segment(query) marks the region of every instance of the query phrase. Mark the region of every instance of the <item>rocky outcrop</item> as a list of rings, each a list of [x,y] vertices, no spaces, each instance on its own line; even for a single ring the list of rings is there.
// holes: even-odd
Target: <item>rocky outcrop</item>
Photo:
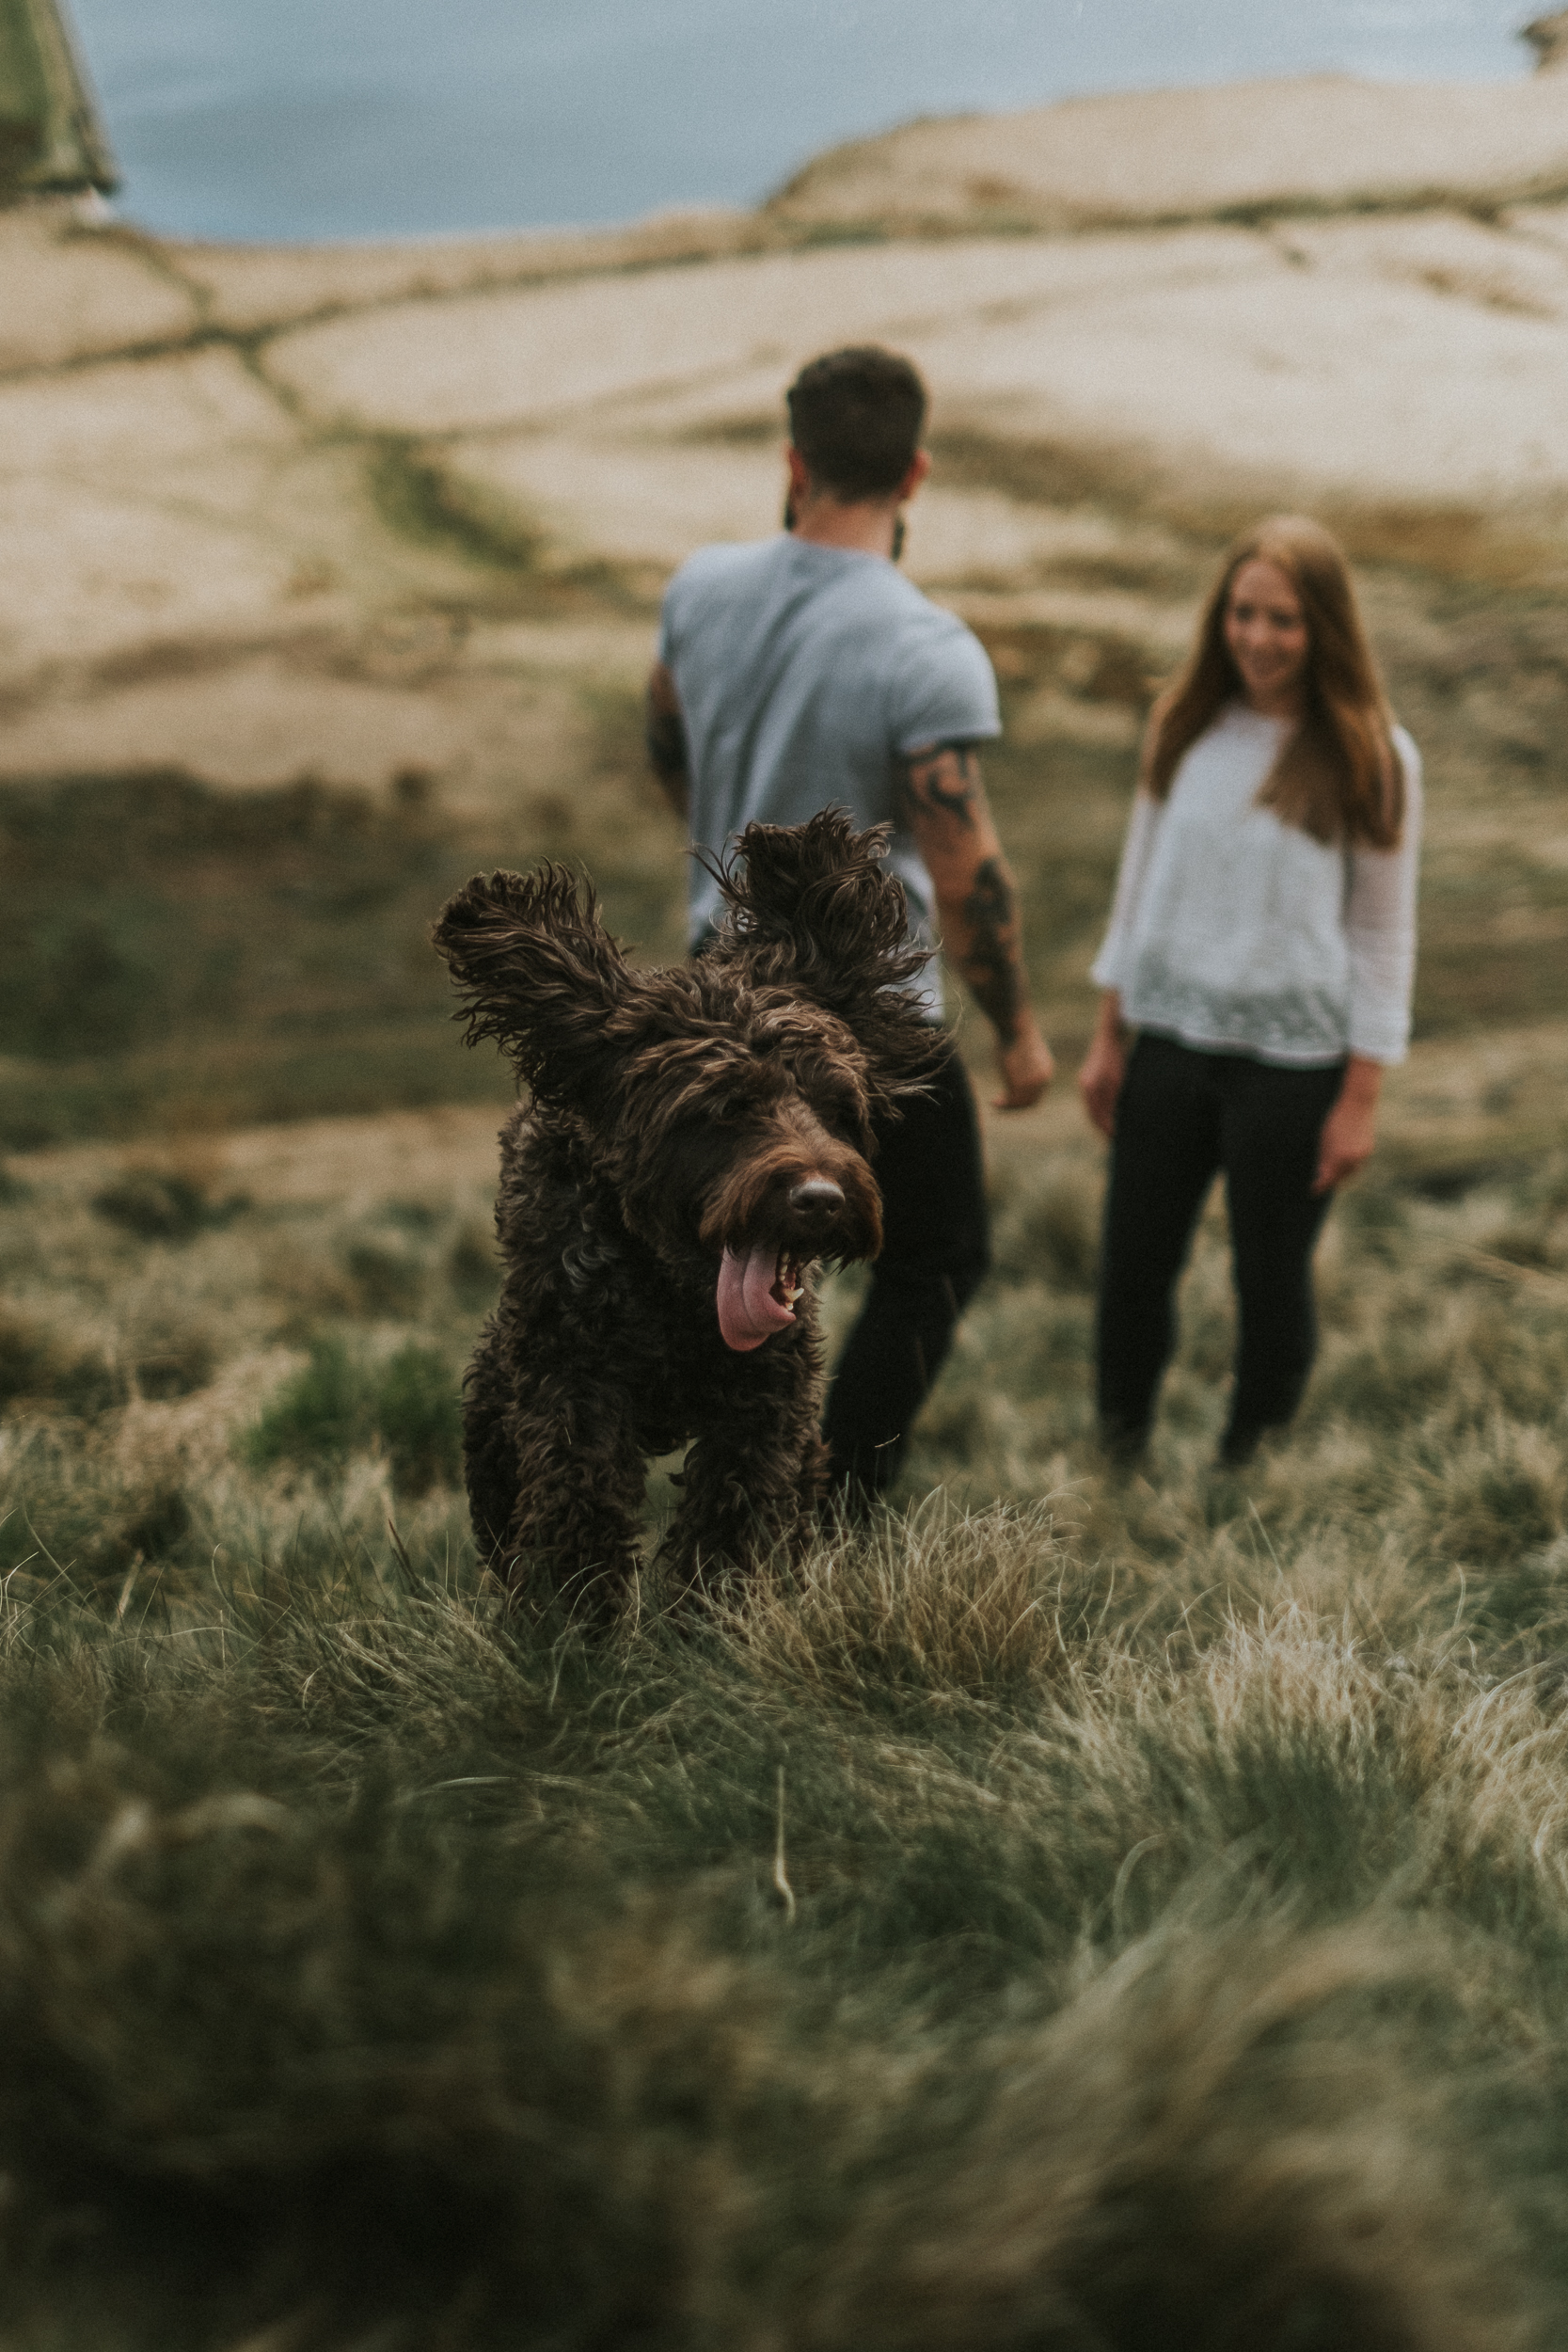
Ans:
[[[1537,54],[1537,72],[1559,72],[1568,69],[1568,10],[1560,10],[1538,18],[1521,27],[1521,37],[1534,48]]]
[[[118,184],[118,175],[64,13],[62,0],[0,0],[0,205],[36,195],[89,189],[110,191]]]
[[[941,228],[1001,226],[1055,231],[1205,219],[1454,207],[1476,211],[1568,196],[1568,85],[1549,78],[1501,84],[1404,86],[1319,76],[1209,88],[1084,98],[1016,115],[925,120],[832,151],[811,163],[773,198],[768,211],[790,223]],[[1537,33],[1564,20],[1541,19]]]

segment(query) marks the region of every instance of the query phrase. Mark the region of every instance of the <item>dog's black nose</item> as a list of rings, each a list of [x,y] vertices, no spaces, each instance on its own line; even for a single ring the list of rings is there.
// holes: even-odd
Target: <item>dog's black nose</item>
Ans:
[[[817,1177],[806,1180],[795,1185],[788,1196],[791,1208],[803,1216],[823,1220],[838,1216],[845,1207],[845,1196],[840,1186],[829,1179]]]

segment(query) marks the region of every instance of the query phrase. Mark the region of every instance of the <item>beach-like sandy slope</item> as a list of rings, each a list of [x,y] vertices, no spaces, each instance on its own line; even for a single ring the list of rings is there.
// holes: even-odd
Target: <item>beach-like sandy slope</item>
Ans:
[[[1180,641],[1187,606],[1160,592],[1162,534],[1221,528],[1266,502],[1307,503],[1339,520],[1359,551],[1544,583],[1568,565],[1568,74],[1480,88],[1389,87],[1323,79],[1074,103],[1021,117],[920,124],[821,159],[760,213],[657,221],[620,233],[290,251],[174,246],[40,210],[0,215],[0,773],[24,775],[169,761],[238,785],[309,770],[372,784],[411,764],[481,802],[518,773],[570,775],[576,692],[583,680],[628,681],[647,660],[652,605],[667,569],[705,538],[758,536],[777,522],[782,385],[822,346],[875,338],[911,352],[933,386],[939,471],[912,518],[913,575],[974,617],[1091,627],[1136,641],[1157,663]]]

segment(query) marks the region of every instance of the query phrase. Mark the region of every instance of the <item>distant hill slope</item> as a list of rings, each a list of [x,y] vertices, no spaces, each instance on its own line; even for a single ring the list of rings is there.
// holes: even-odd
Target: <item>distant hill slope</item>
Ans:
[[[917,124],[822,158],[762,212],[655,220],[610,232],[296,249],[174,246],[39,207],[0,213],[0,520],[9,559],[0,580],[1,773],[178,760],[230,781],[267,781],[305,765],[373,781],[412,758],[485,795],[538,752],[491,625],[527,622],[535,675],[636,674],[660,579],[697,542],[765,532],[777,518],[781,388],[805,356],[832,342],[874,337],[911,349],[933,384],[940,465],[911,539],[915,576],[956,600],[1078,596],[1087,549],[1141,598],[1122,621],[1164,661],[1185,623],[1127,536],[1150,525],[1213,536],[1262,503],[1309,503],[1335,517],[1359,551],[1494,579],[1557,580],[1568,557],[1568,206],[1546,197],[1568,187],[1568,75],[1506,85],[1399,89],[1328,78],[1071,102],[1030,115]],[[543,760],[553,790],[569,759]]]

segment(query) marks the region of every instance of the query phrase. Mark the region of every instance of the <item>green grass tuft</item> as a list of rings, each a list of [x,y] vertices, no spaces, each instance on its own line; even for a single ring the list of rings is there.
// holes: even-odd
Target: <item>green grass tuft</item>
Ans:
[[[436,1350],[410,1342],[391,1356],[380,1369],[373,1399],[374,1428],[386,1449],[398,1492],[416,1497],[457,1477],[462,1459],[462,1418],[460,1393],[449,1363]]]
[[[379,1363],[355,1354],[340,1337],[326,1334],[312,1341],[307,1363],[284,1383],[240,1441],[241,1457],[255,1470],[283,1464],[325,1472],[340,1467],[351,1454],[377,1444],[383,1449],[398,1491],[416,1497],[456,1476],[461,1465],[462,1422],[458,1385],[447,1359],[434,1348],[411,1340]]]
[[[340,1337],[321,1337],[312,1343],[307,1363],[283,1385],[241,1441],[242,1457],[258,1469],[282,1462],[322,1469],[341,1462],[356,1446],[368,1442],[372,1427],[372,1390],[364,1370]]]

